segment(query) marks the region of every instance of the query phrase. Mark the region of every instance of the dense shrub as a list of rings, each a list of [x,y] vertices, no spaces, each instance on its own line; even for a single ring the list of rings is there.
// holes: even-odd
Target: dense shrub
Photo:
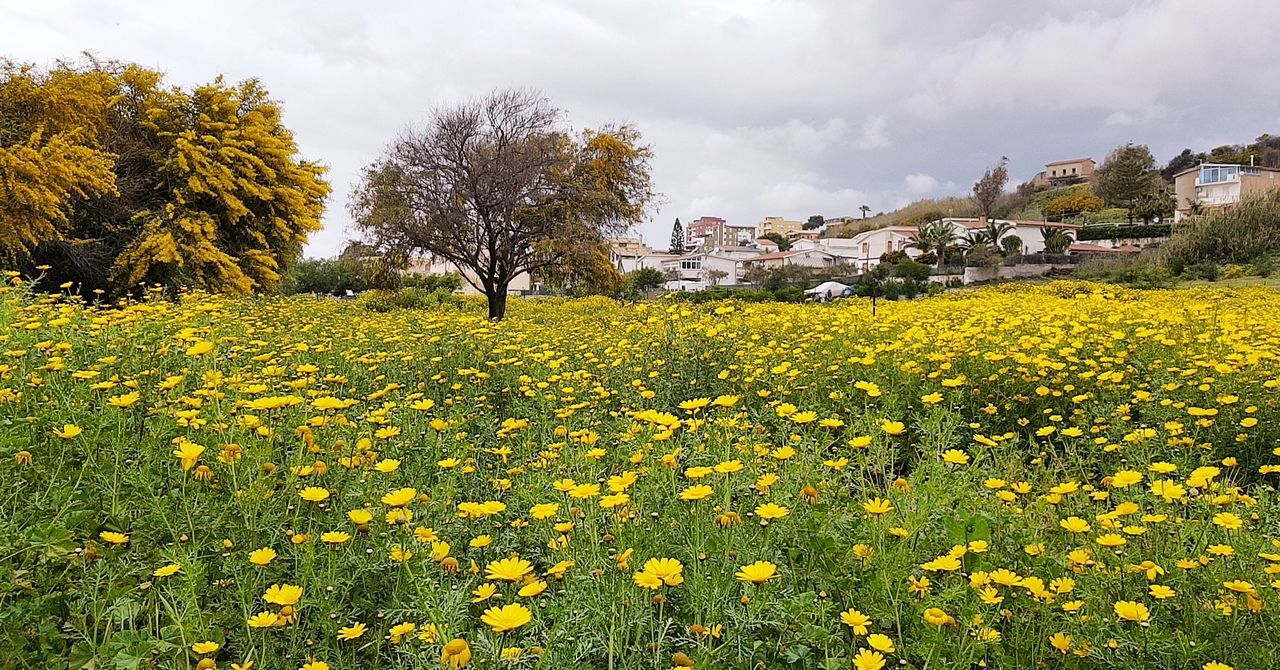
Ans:
[[[410,287],[395,291],[376,289],[364,292],[354,301],[358,306],[369,311],[384,313],[402,309],[427,309],[441,307],[461,307],[466,303],[450,290],[443,288],[432,290]]]
[[[414,273],[405,275],[401,279],[401,287],[406,288],[414,288],[432,292],[440,290],[451,292],[461,289],[462,277],[455,273],[451,273],[440,275],[426,275]]]
[[[1138,239],[1168,237],[1171,232],[1171,225],[1166,223],[1158,224],[1122,225],[1117,224],[1099,225],[1091,225],[1083,227],[1077,231],[1077,241]]]
[[[371,274],[367,266],[357,261],[341,259],[307,259],[295,264],[282,284],[282,292],[289,294],[307,294],[344,295],[347,291],[360,292],[370,288]]]
[[[1168,268],[1149,256],[1107,255],[1088,259],[1077,267],[1074,274],[1080,278],[1127,285],[1136,288],[1150,289],[1171,287],[1174,283],[1174,273]]]
[[[1263,256],[1280,254],[1280,189],[1273,189],[1262,194],[1248,198],[1232,209],[1208,215],[1190,217],[1179,225],[1170,239],[1161,246],[1161,255],[1165,263],[1173,267],[1179,263],[1188,266],[1204,261],[1250,263]]]

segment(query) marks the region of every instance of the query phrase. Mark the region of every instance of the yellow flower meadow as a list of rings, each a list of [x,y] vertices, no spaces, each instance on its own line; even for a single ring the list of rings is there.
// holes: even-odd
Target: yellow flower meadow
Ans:
[[[0,410],[8,417],[0,473],[12,494],[0,500],[16,581],[8,621],[19,634],[5,650],[27,667],[119,663],[103,631],[183,631],[184,643],[147,651],[147,662],[162,667],[391,667],[411,661],[463,667],[749,668],[831,666],[872,670],[940,663],[949,667],[1256,668],[1272,665],[1280,578],[1280,447],[1280,293],[1254,288],[1141,291],[1077,282],[995,286],[909,301],[846,299],[820,305],[739,302],[703,304],[677,296],[646,302],[550,298],[513,299],[508,319],[494,324],[470,298],[444,298],[414,309],[360,299],[151,295],[110,304],[38,295],[12,274],[0,299]]]

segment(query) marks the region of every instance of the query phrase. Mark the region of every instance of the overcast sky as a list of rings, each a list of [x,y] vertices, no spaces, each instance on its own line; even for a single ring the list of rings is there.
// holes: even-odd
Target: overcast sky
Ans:
[[[1039,2],[988,0],[635,0],[288,1],[0,0],[0,55],[44,65],[84,50],[165,70],[170,84],[193,85],[222,74],[233,80],[258,76],[279,101],[305,155],[329,165],[334,191],[325,216],[325,230],[312,238],[308,255],[332,255],[349,238],[346,197],[357,174],[405,124],[423,118],[432,108],[510,85],[541,88],[577,127],[616,121],[635,123],[655,149],[654,182],[664,201],[641,231],[648,242],[665,249],[673,220],[716,214],[736,223],[754,223],[764,216],[855,215],[860,204],[885,211],[922,197],[965,193],[985,168],[1007,155],[1014,180],[1028,179],[1047,161],[1104,154],[1127,140],[1149,145],[1161,163],[1185,146],[1201,150],[1280,130],[1280,2],[1265,0],[1231,2],[1086,0]]]

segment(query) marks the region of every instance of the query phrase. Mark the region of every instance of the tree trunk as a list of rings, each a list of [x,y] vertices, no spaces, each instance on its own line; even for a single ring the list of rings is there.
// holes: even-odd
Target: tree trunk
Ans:
[[[499,321],[504,319],[507,305],[507,284],[495,284],[490,287],[486,287],[489,291],[486,296],[488,304],[488,316],[490,320]]]

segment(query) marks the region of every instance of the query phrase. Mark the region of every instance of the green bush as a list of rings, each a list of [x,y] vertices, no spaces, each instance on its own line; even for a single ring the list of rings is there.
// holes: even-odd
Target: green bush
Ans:
[[[1074,274],[1078,278],[1096,281],[1120,284],[1146,289],[1169,288],[1175,283],[1174,274],[1165,266],[1148,256],[1112,255],[1101,255],[1087,260],[1077,267]]]
[[[1087,225],[1077,231],[1076,241],[1137,239],[1167,237],[1171,232],[1171,225],[1167,223],[1155,224],[1123,225],[1118,224],[1100,225]]]
[[[1218,281],[1221,270],[1220,266],[1215,262],[1206,260],[1187,266],[1183,272],[1183,276],[1193,279],[1197,279],[1209,281]]]
[[[364,291],[371,287],[371,274],[366,266],[360,262],[340,259],[305,259],[294,265],[282,283],[282,292],[286,294],[305,294],[344,295],[347,291],[358,292]]]
[[[802,302],[804,299],[803,289],[797,286],[790,286],[774,291],[774,299],[779,302]]]
[[[460,289],[462,284],[462,277],[455,273],[451,273],[440,275],[426,275],[414,273],[405,275],[401,280],[401,287],[420,289],[430,292],[441,290],[452,292]]]
[[[1222,279],[1234,279],[1251,276],[1255,274],[1254,266],[1249,264],[1234,264],[1228,264],[1222,267],[1219,277]]]
[[[1129,217],[1129,213],[1127,209],[1114,207],[1104,209],[1086,216],[1084,221],[1088,224],[1107,224],[1122,221],[1127,221]]]
[[[419,288],[404,288],[397,291],[391,291],[383,289],[376,289],[365,292],[355,299],[355,304],[364,309],[375,312],[386,313],[401,309],[430,309],[444,306],[457,308],[465,305],[464,301],[450,290],[445,288],[430,290]]]
[[[1270,255],[1266,255],[1258,258],[1252,264],[1255,274],[1260,277],[1270,277],[1275,271],[1277,267],[1277,260],[1276,256]]]
[[[931,270],[930,266],[908,259],[896,264],[892,270],[892,276],[899,278],[919,282],[927,281],[930,276]]]
[[[1208,215],[1190,217],[1180,223],[1172,237],[1161,246],[1161,257],[1172,268],[1177,262],[1188,267],[1203,261],[1238,263],[1251,263],[1262,257],[1280,254],[1280,189],[1274,189],[1244,200],[1232,209]]]

